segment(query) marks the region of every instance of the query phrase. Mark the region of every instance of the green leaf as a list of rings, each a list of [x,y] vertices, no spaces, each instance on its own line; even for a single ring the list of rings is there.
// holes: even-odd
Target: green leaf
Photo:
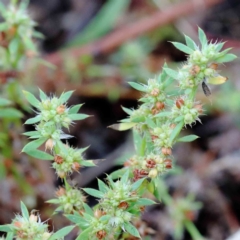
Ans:
[[[46,201],[47,203],[58,204],[60,203],[60,200],[58,199],[51,199]]]
[[[137,123],[130,122],[128,123],[124,123],[114,124],[107,127],[110,128],[111,128],[115,130],[122,131],[128,130],[134,127]]]
[[[22,216],[26,219],[24,220],[29,220],[29,213],[27,208],[23,202],[21,201],[20,205],[21,203],[21,210]]]
[[[13,240],[14,238],[14,232],[8,232],[6,238],[6,240]]]
[[[220,43],[219,43],[215,45],[215,49],[216,51],[220,51],[224,45],[226,43],[224,42]]]
[[[5,109],[0,109],[0,118],[9,119],[18,119],[23,117],[22,111],[21,113],[19,110],[12,108],[7,108]]]
[[[0,225],[0,231],[3,232],[11,232],[12,230],[11,225],[9,224],[5,224],[7,225]]]
[[[98,179],[97,178],[98,182],[98,186],[99,190],[103,193],[107,192],[109,189],[108,187],[102,180]]]
[[[41,115],[37,115],[36,117],[28,119],[24,124],[33,124],[39,122],[41,119]]]
[[[181,43],[175,42],[171,42],[176,48],[185,53],[190,54],[193,52],[193,49],[192,49],[185,45]]]
[[[180,121],[182,122],[179,122],[175,128],[173,130],[170,136],[170,141],[172,144],[174,140],[178,135],[182,129],[184,125],[184,121]]]
[[[11,55],[16,55],[19,47],[19,42],[18,38],[14,38],[13,41],[12,39],[9,45],[9,51]]]
[[[146,86],[135,82],[128,82],[129,84],[130,85],[135,89],[139,91],[146,92],[147,92],[147,90]]]
[[[126,184],[128,182],[129,176],[129,170],[128,168],[122,176],[120,180],[122,182],[120,183]]]
[[[154,114],[154,118],[163,117],[167,117],[171,116],[172,113],[170,112],[161,112],[159,113],[155,115]]]
[[[144,206],[156,204],[156,202],[150,199],[146,198],[141,198],[137,200],[136,204],[142,206]]]
[[[10,100],[2,98],[0,98],[0,107],[7,106],[11,104],[12,102]]]
[[[97,165],[92,161],[94,160],[83,160],[82,162],[81,160],[81,165],[87,167],[93,167]]]
[[[164,68],[164,72],[165,70],[167,74],[174,79],[178,79],[178,72],[172,69],[168,68]]]
[[[208,41],[206,36],[204,32],[201,28],[198,28],[198,31],[199,39],[203,48],[204,47],[207,45]]]
[[[132,184],[131,189],[134,191],[138,189],[142,184],[146,178],[142,178],[138,180]]]
[[[76,120],[82,120],[87,118],[91,116],[90,115],[84,114],[69,114],[68,116],[71,120],[75,121]]]
[[[147,118],[146,121],[147,125],[151,128],[155,128],[156,126],[155,122],[150,118]]]
[[[74,114],[78,113],[78,112],[82,105],[85,105],[83,104],[79,104],[77,105],[76,105],[70,108],[68,112],[70,114]]]
[[[113,180],[118,179],[125,173],[126,169],[124,168],[120,168],[122,169],[119,169],[115,171],[113,171],[110,175],[110,176]]]
[[[126,223],[125,221],[124,226],[124,230],[125,230],[132,235],[141,239],[141,235],[140,237],[138,230],[134,227],[136,226],[133,226],[130,222]]]
[[[173,83],[175,79],[171,77],[167,77],[169,78],[165,81],[164,82],[162,86],[162,89],[164,90],[169,86],[173,84],[171,83]]]
[[[45,152],[35,149],[36,150],[32,149],[34,150],[30,150],[26,152],[28,155],[37,159],[44,160],[53,160],[54,158],[53,156]]]
[[[39,87],[40,97],[40,98],[42,101],[47,100],[48,97],[47,96]]]
[[[62,103],[66,103],[69,99],[74,91],[67,91],[69,92],[62,93],[59,99],[60,102]]]
[[[230,62],[236,59],[238,57],[236,55],[232,54],[227,54],[219,58],[215,59],[215,61],[219,63]]]
[[[80,235],[75,239],[78,240],[88,240],[89,239],[89,235],[92,233],[93,227],[93,226],[90,227],[81,232]]]
[[[33,136],[37,134],[39,132],[37,131],[28,131],[30,132],[23,133],[23,135],[28,136]]]
[[[25,146],[22,151],[22,152],[26,152],[26,153],[34,149],[36,149],[42,145],[47,139],[48,138],[41,138],[36,140],[35,140],[31,142],[30,142],[26,145]]]
[[[130,109],[126,108],[122,106],[121,106],[124,111],[128,114],[131,115],[133,111]]]
[[[83,218],[81,216],[74,214],[76,215],[69,214],[65,214],[67,215],[63,215],[67,218],[72,222],[76,224],[82,228],[85,228],[89,226],[88,222]]]
[[[195,140],[200,137],[196,135],[189,135],[187,136],[182,137],[176,140],[179,142],[190,142]]]
[[[29,92],[25,91],[23,91],[24,94],[29,103],[33,106],[37,108],[39,108],[40,104],[40,102],[34,95]]]
[[[189,37],[185,35],[184,34],[187,46],[193,50],[195,50],[197,46],[196,45],[194,41]]]
[[[90,195],[98,198],[103,198],[104,194],[101,192],[97,190],[90,188],[83,188],[84,191]]]
[[[66,227],[65,227],[59,230],[52,235],[50,235],[52,236],[48,239],[51,240],[61,239],[72,231],[75,226],[68,226]]]
[[[87,204],[85,203],[83,204],[85,212],[91,216],[94,216],[94,213],[90,206]]]

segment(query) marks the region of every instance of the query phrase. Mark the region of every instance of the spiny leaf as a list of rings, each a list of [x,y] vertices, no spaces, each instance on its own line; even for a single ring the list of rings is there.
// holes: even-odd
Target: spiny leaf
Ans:
[[[121,107],[127,114],[131,115],[133,111],[130,109],[126,108],[122,106]]]

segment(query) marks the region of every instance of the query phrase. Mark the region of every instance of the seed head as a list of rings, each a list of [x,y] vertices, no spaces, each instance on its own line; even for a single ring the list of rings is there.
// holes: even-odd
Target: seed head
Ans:
[[[63,158],[59,155],[55,155],[54,157],[54,161],[58,164],[62,164],[64,162]]]
[[[170,169],[172,169],[172,160],[170,159],[166,159],[164,160],[165,168]]]
[[[176,105],[179,110],[184,104],[184,100],[182,98],[178,98],[176,101]]]
[[[48,150],[52,151],[53,147],[54,147],[54,143],[53,139],[48,139],[45,144],[45,149]]]

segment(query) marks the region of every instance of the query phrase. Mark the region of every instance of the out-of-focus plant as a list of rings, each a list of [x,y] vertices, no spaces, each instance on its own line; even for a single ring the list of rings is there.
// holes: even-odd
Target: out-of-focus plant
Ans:
[[[27,1],[22,1],[20,2],[12,0],[7,7],[1,1],[0,6],[0,13],[3,21],[0,24],[0,52],[1,56],[0,63],[0,81],[1,85],[0,92],[0,153],[0,178],[4,178],[8,172],[10,174],[17,180],[21,179],[19,186],[25,193],[30,192],[30,185],[21,177],[21,171],[17,170],[17,167],[13,160],[19,158],[19,155],[14,154],[18,149],[13,149],[14,141],[20,141],[20,134],[22,131],[21,119],[23,116],[21,109],[28,111],[30,108],[22,94],[21,87],[21,83],[24,78],[23,71],[28,61],[37,55],[37,50],[33,39],[40,37],[42,35],[34,30],[35,23],[31,19],[26,11],[27,5]]]
[[[203,31],[199,28],[199,35],[201,47],[196,45],[189,37],[185,36],[187,45],[174,42],[175,47],[189,55],[186,63],[177,71],[170,69],[165,65],[161,74],[156,78],[148,80],[147,84],[141,84],[130,81],[130,85],[144,94],[140,101],[141,105],[135,110],[122,107],[125,112],[129,114],[129,118],[123,119],[120,124],[115,124],[109,127],[118,130],[125,130],[133,128],[136,154],[126,161],[123,168],[107,177],[105,182],[98,179],[99,190],[88,188],[81,190],[74,188],[67,183],[67,177],[74,171],[78,172],[81,167],[94,166],[93,161],[83,159],[82,154],[86,149],[75,149],[60,140],[71,137],[62,130],[71,126],[75,120],[85,119],[88,115],[78,113],[81,104],[70,107],[66,105],[73,91],[63,93],[59,98],[55,96],[49,97],[40,90],[40,100],[28,92],[24,92],[27,99],[37,110],[37,116],[27,120],[26,124],[35,124],[35,130],[24,134],[33,140],[24,147],[22,151],[32,156],[44,160],[54,160],[52,166],[60,178],[64,180],[65,186],[57,190],[55,198],[47,202],[60,205],[55,212],[60,211],[81,230],[77,240],[96,239],[127,239],[131,236],[141,238],[138,230],[133,224],[134,220],[139,219],[146,206],[156,203],[149,198],[145,197],[145,193],[150,192],[159,200],[163,201],[169,209],[169,213],[174,220],[174,237],[181,240],[185,227],[193,239],[199,240],[203,238],[193,223],[196,214],[201,205],[194,201],[194,197],[190,195],[182,199],[174,199],[168,194],[167,190],[160,177],[163,173],[168,172],[173,168],[173,162],[172,147],[178,142],[190,142],[199,137],[195,135],[179,137],[181,130],[187,126],[191,126],[200,120],[200,116],[203,112],[202,104],[195,99],[198,86],[201,84],[206,95],[211,94],[207,84],[220,84],[225,82],[227,78],[218,74],[218,64],[234,60],[236,56],[228,53],[229,49],[220,52],[224,43],[209,43]],[[22,203],[22,216],[17,216],[10,225],[2,226],[0,230],[7,232],[10,240],[14,235],[18,239],[29,239],[24,237],[33,226],[28,223],[34,219],[34,227],[39,220],[39,215],[29,215]],[[93,208],[88,207],[83,191],[88,194],[99,199],[99,203]],[[35,226],[36,234],[49,234],[45,239],[61,239],[61,229],[57,234],[59,238],[53,238],[54,234],[47,232],[45,225],[41,225],[43,229],[39,232]],[[174,83],[174,79],[178,81],[178,95],[172,96],[167,93],[167,89]],[[63,235],[69,232],[74,226],[70,226],[67,230],[63,230]],[[45,143],[45,152],[37,149]]]

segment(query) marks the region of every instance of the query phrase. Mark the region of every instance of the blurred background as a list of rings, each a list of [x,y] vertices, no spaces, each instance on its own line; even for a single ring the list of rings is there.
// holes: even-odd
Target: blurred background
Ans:
[[[131,132],[117,132],[106,127],[126,117],[120,106],[137,108],[137,100],[141,95],[127,84],[128,81],[144,82],[149,78],[157,76],[166,61],[172,68],[178,68],[186,59],[185,54],[174,48],[170,41],[184,42],[184,33],[198,42],[197,30],[199,25],[206,33],[210,41],[227,41],[225,48],[234,47],[233,53],[239,56],[240,46],[240,1],[236,0],[68,0],[30,0],[29,13],[38,24],[37,29],[46,37],[38,42],[42,58],[49,62],[50,67],[38,67],[30,64],[26,70],[26,78],[22,83],[24,88],[37,94],[37,86],[48,94],[54,93],[59,94],[64,91],[75,90],[74,95],[70,100],[69,105],[83,103],[82,112],[95,116],[74,124],[70,131],[74,138],[70,139],[70,144],[77,147],[91,146],[86,153],[86,159],[103,159],[96,168],[82,169],[81,173],[72,177],[73,183],[80,187],[96,187],[96,177],[104,179],[104,173],[109,173],[121,167],[119,163],[124,161],[134,152]],[[239,59],[233,63],[222,65],[220,70],[230,79],[225,84],[212,88],[212,95],[206,98],[200,88],[197,96],[204,104],[206,114],[202,118],[202,124],[198,123],[185,131],[201,136],[194,142],[175,145],[174,153],[178,168],[164,178],[172,196],[184,196],[192,192],[203,205],[194,222],[201,233],[209,239],[218,240],[230,238],[236,240],[240,238],[233,235],[240,229],[240,101]],[[0,183],[0,224],[8,224],[19,210],[19,200],[24,201],[29,209],[40,209],[42,219],[46,220],[51,217],[54,207],[43,202],[54,197],[56,188],[63,183],[55,177],[48,161],[27,160],[25,156],[20,155],[19,143],[23,138],[13,138],[13,147],[16,151],[15,158],[5,162],[6,168],[13,163],[17,165],[17,170],[23,174],[25,181],[18,181],[14,175],[9,173]],[[148,239],[170,240],[174,238],[172,234],[174,227],[164,206],[160,204],[148,209],[143,215],[144,229],[152,235]],[[68,224],[68,220],[56,214],[51,222],[56,230]],[[77,232],[73,232],[65,239],[75,239]],[[23,122],[32,115],[26,113]],[[186,232],[183,239],[191,239]],[[28,126],[26,130],[32,130],[34,126]],[[90,203],[94,205],[94,200],[89,198]],[[8,0],[0,0],[7,5]]]

